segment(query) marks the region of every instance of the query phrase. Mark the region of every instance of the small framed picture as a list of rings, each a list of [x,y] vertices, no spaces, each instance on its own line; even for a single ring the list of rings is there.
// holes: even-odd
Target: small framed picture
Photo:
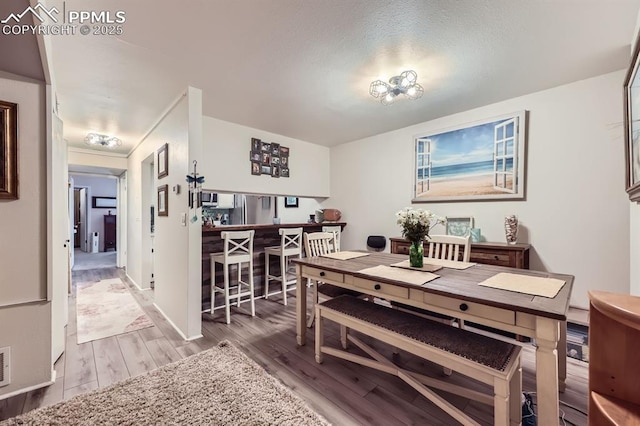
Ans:
[[[271,163],[271,157],[269,153],[263,152],[262,155],[262,163],[267,165]]]
[[[250,160],[260,162],[262,157],[262,153],[258,150],[259,151],[250,151]]]
[[[251,161],[251,174],[254,175],[261,175],[261,166],[260,162]]]
[[[280,145],[277,143],[271,143],[271,154],[275,156],[279,156],[280,154]]]
[[[290,177],[289,172],[289,168],[281,167],[281,169],[280,173],[281,177]]]
[[[251,150],[255,152],[259,152],[261,149],[261,140],[257,138],[251,138]]]
[[[460,236],[465,237],[470,235],[470,231],[474,226],[474,221],[473,217],[446,217],[446,231],[447,235]]]
[[[277,178],[281,177],[280,176],[280,166],[276,165],[272,165],[271,168],[271,176]]]
[[[157,174],[158,179],[168,176],[168,143],[166,143],[158,149],[157,153],[158,175]]]
[[[280,160],[282,159],[278,156],[273,156],[272,154],[271,160],[271,164],[274,165],[280,165]]]
[[[288,159],[290,157],[282,157],[281,155],[281,166],[284,167],[288,167],[289,164]]]
[[[284,200],[284,206],[287,208],[295,208],[299,207],[299,201],[298,197],[285,197]]]
[[[271,151],[271,144],[266,142],[261,142],[261,151],[263,152],[270,153]]]
[[[266,174],[271,175],[271,166],[269,165],[262,164],[261,168],[261,172],[262,174]]]
[[[17,114],[18,105],[10,102],[0,101],[0,199],[13,200],[19,199],[18,189],[19,190],[18,180],[19,176],[18,169],[18,118]]]
[[[288,147],[280,146],[280,156],[283,157],[288,157],[289,155],[289,149]]]
[[[165,184],[158,187],[157,190],[158,216],[168,216],[168,194],[169,192],[168,185]]]

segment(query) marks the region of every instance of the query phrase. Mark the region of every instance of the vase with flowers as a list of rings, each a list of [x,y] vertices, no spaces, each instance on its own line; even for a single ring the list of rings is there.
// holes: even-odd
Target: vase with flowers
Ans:
[[[396,213],[397,224],[401,226],[403,237],[411,242],[409,257],[411,267],[423,267],[424,259],[424,240],[429,238],[429,232],[435,225],[445,223],[444,219],[427,210],[419,209],[413,209],[408,207]]]

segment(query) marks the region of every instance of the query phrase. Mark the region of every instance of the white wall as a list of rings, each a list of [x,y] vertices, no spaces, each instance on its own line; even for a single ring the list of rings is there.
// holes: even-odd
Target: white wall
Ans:
[[[284,197],[277,197],[278,209],[278,215],[281,219],[281,223],[304,223],[308,222],[310,214],[315,214],[315,210],[322,209],[319,201],[313,198],[298,198],[298,207],[284,207]]]
[[[208,117],[203,117],[203,161],[198,163],[198,171],[205,176],[204,188],[214,190],[241,193],[318,197],[329,197],[329,148],[295,139]],[[275,142],[290,148],[290,178],[275,178],[265,175],[251,175],[250,160],[251,138],[258,138],[268,142]]]
[[[104,215],[107,215],[110,211],[112,215],[117,215],[117,211],[116,207],[107,209],[101,208],[92,208],[92,197],[117,197],[117,178],[113,177],[102,177],[77,174],[70,174],[74,179],[74,187],[89,187],[87,204],[89,208],[88,227],[89,236],[94,232],[99,232],[100,243],[99,248],[100,253],[104,251]]]
[[[156,305],[185,338],[195,338],[200,335],[201,315],[201,220],[193,223],[189,220],[195,213],[188,208],[187,186],[184,178],[192,169],[192,160],[200,162],[202,134],[201,91],[189,87],[186,92],[130,155],[128,159],[128,237],[127,274],[136,284],[142,281],[142,262],[141,241],[143,232],[150,232],[142,226],[142,215],[149,214],[142,204],[142,162],[164,144],[168,143],[169,165],[168,176],[156,180],[154,189],[161,185],[169,184],[168,216],[155,218],[154,259],[155,289],[154,294]],[[180,184],[183,189],[180,194],[170,191],[175,184]],[[181,220],[183,214],[187,218],[185,226]],[[157,160],[155,165],[157,177]]]
[[[121,170],[125,170],[127,166],[127,159],[124,155],[107,152],[87,152],[87,151],[75,148],[68,148],[68,163],[71,165],[75,165],[95,167]]]
[[[473,216],[487,241],[505,242],[503,223],[505,214],[517,214],[521,224],[519,241],[532,243],[531,268],[575,275],[571,304],[588,308],[587,290],[599,289],[623,293],[629,293],[629,214],[628,199],[624,190],[624,154],[622,148],[622,84],[625,71],[620,71],[520,97],[331,148],[331,198],[323,204],[341,209],[348,226],[342,241],[343,248],[364,248],[368,235],[400,236],[400,231],[393,218],[396,211],[411,204],[413,179],[414,136],[428,134],[446,128],[521,110],[529,110],[529,125],[527,154],[526,201],[431,203],[415,206],[429,209],[442,216]]]
[[[19,200],[0,200],[0,347],[10,346],[12,359],[12,383],[8,386],[0,388],[0,397],[15,391],[51,381],[51,303],[45,300],[47,296],[46,266],[47,262],[46,219],[47,212],[46,159],[46,110],[45,84],[19,79],[0,78],[0,90],[3,100],[18,103],[18,146]]]

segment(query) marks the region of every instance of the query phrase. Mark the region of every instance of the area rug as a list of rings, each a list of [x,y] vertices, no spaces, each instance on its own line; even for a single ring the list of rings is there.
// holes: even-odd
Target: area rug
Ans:
[[[124,380],[106,388],[93,391],[83,395],[0,422],[0,426],[17,425],[238,425],[328,425],[326,421],[289,390],[254,362],[228,342],[221,342],[218,346],[143,375]]]
[[[154,325],[150,318],[145,314],[119,277],[100,281],[78,285],[76,297],[77,321],[77,340],[78,344],[149,327]]]

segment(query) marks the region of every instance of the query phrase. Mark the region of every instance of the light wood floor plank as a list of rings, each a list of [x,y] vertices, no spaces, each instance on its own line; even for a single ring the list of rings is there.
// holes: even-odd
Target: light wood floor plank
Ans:
[[[130,376],[116,336],[110,337],[94,341],[93,343],[98,383],[99,387],[104,387],[116,382],[127,378]]]
[[[150,371],[158,367],[148,350],[143,340],[137,331],[127,333],[116,336],[128,371],[131,377]]]

